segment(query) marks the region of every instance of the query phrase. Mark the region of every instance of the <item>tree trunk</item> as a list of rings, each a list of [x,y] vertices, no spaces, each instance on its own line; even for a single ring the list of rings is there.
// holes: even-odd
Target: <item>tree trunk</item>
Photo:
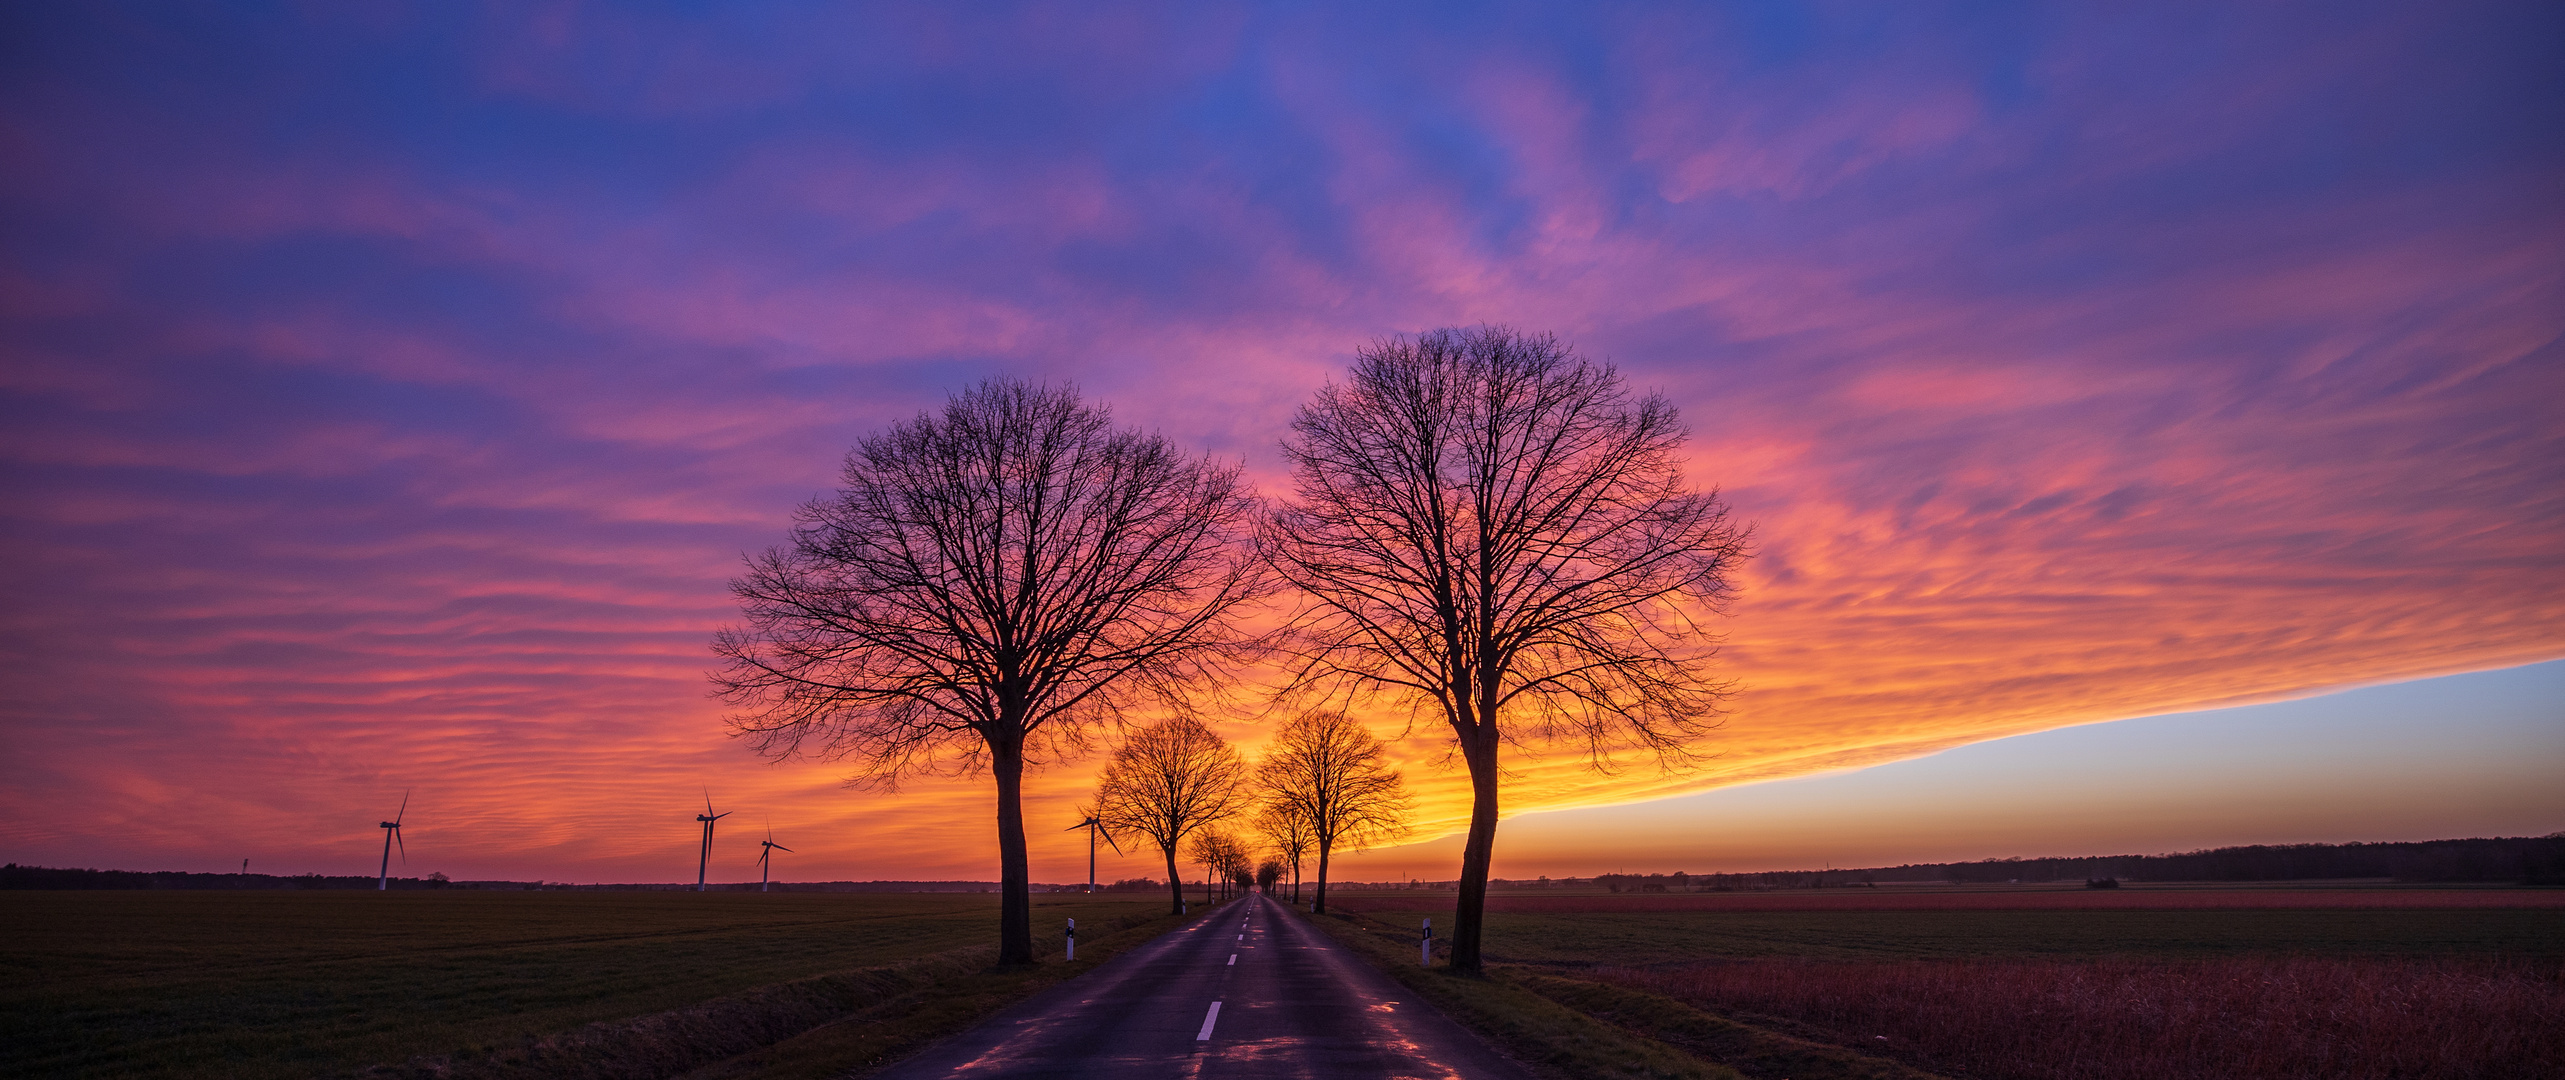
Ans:
[[[998,787],[998,827],[1001,861],[1001,938],[998,962],[1001,967],[1034,964],[1030,914],[1028,846],[1021,813],[1022,743],[1020,734],[1012,738],[990,739],[991,765]]]
[[[1183,887],[1179,873],[1175,847],[1170,846],[1163,849],[1165,855],[1171,893],[1171,915],[1181,915],[1184,911]]]
[[[1319,845],[1318,871],[1314,893],[1313,914],[1325,914],[1326,893],[1332,844],[1323,838]]]
[[[1463,752],[1471,774],[1474,798],[1458,889],[1458,900],[1452,935],[1451,970],[1474,977],[1482,972],[1483,915],[1498,815],[1497,739],[1492,728],[1477,737],[1463,740]]]

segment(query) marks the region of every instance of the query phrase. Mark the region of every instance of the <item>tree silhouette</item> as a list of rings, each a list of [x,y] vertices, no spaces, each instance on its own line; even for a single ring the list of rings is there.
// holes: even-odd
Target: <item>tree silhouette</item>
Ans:
[[[1474,786],[1451,961],[1464,974],[1480,971],[1483,910],[1499,804],[1500,747],[1558,740],[1581,743],[1591,765],[1609,771],[1616,747],[1651,750],[1665,769],[1688,765],[1691,744],[1711,727],[1726,686],[1702,674],[1716,641],[1697,620],[1725,608],[1746,541],[1715,494],[1684,488],[1675,455],[1684,438],[1673,407],[1657,394],[1633,398],[1610,367],[1588,362],[1550,336],[1479,327],[1382,341],[1360,351],[1344,383],[1330,383],[1299,410],[1283,448],[1294,469],[1295,499],[1271,517],[1259,541],[1270,562],[1309,599],[1289,626],[1293,694],[1389,695],[1446,721]]]
[[[1261,792],[1262,801],[1255,819],[1255,828],[1271,845],[1277,859],[1285,868],[1293,884],[1292,902],[1299,902],[1303,867],[1315,843],[1309,819],[1292,800],[1277,797],[1272,790]]]
[[[1183,884],[1177,861],[1186,839],[1240,812],[1245,802],[1241,786],[1248,769],[1238,752],[1197,720],[1180,715],[1134,733],[1119,747],[1098,784],[1097,816],[1106,830],[1119,835],[1143,835],[1159,846],[1168,870],[1172,913],[1183,911]]]
[[[995,379],[950,399],[940,415],[924,414],[862,440],[845,459],[842,490],[799,507],[788,544],[752,557],[732,587],[747,621],[714,639],[724,667],[714,675],[734,733],[771,758],[803,753],[860,764],[850,782],[895,787],[902,777],[946,766],[996,777],[1002,888],[1000,964],[1032,963],[1029,876],[1020,802],[1025,765],[1082,750],[1093,733],[1143,698],[1176,702],[1243,655],[1252,641],[1233,627],[1230,614],[1256,593],[1260,574],[1239,553],[1258,506],[1234,468],[1181,454],[1163,437],[1115,429],[1105,408],[1085,404],[1074,390]]]
[[[1410,830],[1406,818],[1412,806],[1399,775],[1386,767],[1382,742],[1359,723],[1336,711],[1305,713],[1286,724],[1258,765],[1258,781],[1271,807],[1300,824],[1317,851],[1318,871],[1311,912],[1325,913],[1331,855],[1339,846],[1357,850],[1376,842],[1400,838]]]
[[[1195,834],[1189,847],[1191,859],[1205,868],[1207,884],[1217,882],[1221,891],[1221,898],[1225,899],[1230,888],[1253,879],[1245,847],[1228,834],[1215,828],[1207,828]]]

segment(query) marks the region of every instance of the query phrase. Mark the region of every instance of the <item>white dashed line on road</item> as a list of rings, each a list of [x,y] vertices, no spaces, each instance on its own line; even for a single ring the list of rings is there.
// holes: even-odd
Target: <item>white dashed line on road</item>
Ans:
[[[1214,1000],[1210,1005],[1205,1019],[1197,1035],[1197,1041],[1209,1041],[1220,1010],[1221,1002]]]
[[[1227,962],[1227,966],[1234,966],[1238,954],[1232,953]]]

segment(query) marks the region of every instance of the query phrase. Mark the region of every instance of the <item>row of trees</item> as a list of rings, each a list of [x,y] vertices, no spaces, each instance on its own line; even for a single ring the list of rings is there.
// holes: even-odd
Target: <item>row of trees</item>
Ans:
[[[855,783],[887,785],[935,768],[986,769],[995,780],[1002,886],[1000,963],[1030,963],[1033,955],[1021,790],[1027,765],[1080,754],[1152,705],[1189,720],[1254,662],[1275,662],[1285,714],[1305,716],[1379,702],[1442,721],[1473,787],[1451,956],[1454,969],[1477,972],[1505,748],[1564,742],[1604,770],[1627,748],[1683,769],[1728,690],[1705,667],[1717,645],[1704,616],[1724,612],[1747,541],[1714,492],[1687,488],[1677,464],[1684,431],[1662,395],[1631,395],[1614,372],[1546,336],[1485,327],[1378,341],[1299,409],[1280,448],[1292,467],[1292,494],[1268,504],[1244,485],[1239,466],[1182,453],[1162,436],[1121,428],[1070,389],[994,379],[858,443],[844,463],[842,490],[800,507],[788,543],[753,557],[733,586],[746,621],[714,639],[733,732],[770,757],[806,754],[856,763]],[[1250,605],[1278,604],[1280,629],[1259,633]]]
[[[1341,712],[1302,713],[1284,725],[1266,754],[1254,766],[1197,718],[1179,716],[1137,731],[1116,751],[1099,784],[1094,816],[1108,835],[1145,837],[1159,848],[1168,869],[1172,910],[1183,910],[1179,851],[1204,867],[1208,878],[1240,885],[1272,885],[1288,873],[1297,893],[1303,865],[1315,854],[1318,872],[1312,911],[1323,912],[1332,854],[1404,836],[1411,803],[1399,774],[1387,767],[1382,740]],[[1221,825],[1243,819],[1265,843],[1272,857],[1259,864],[1255,855]]]

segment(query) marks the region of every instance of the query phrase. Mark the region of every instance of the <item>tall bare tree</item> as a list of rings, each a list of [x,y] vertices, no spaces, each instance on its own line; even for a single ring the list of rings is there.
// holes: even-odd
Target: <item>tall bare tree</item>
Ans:
[[[1301,822],[1317,852],[1318,870],[1312,913],[1324,913],[1331,855],[1339,847],[1358,850],[1372,843],[1400,838],[1409,832],[1407,817],[1412,807],[1401,776],[1386,766],[1382,742],[1358,722],[1340,712],[1320,711],[1301,714],[1286,724],[1258,765],[1258,782],[1270,804]]]
[[[940,415],[924,414],[861,440],[844,461],[842,490],[799,507],[788,544],[753,557],[733,586],[747,624],[720,632],[713,649],[726,663],[712,678],[735,711],[728,723],[760,752],[779,759],[801,753],[859,764],[852,782],[895,787],[902,777],[943,767],[994,774],[1002,886],[1000,963],[1032,963],[1028,860],[1019,802],[1026,765],[1080,751],[1094,733],[1141,699],[1176,701],[1237,659],[1250,642],[1230,616],[1256,593],[1259,574],[1239,553],[1258,508],[1235,468],[1183,454],[1162,437],[1114,427],[1106,409],[1083,402],[1073,389],[995,379],[951,398]]]
[[[1108,832],[1147,837],[1162,849],[1171,891],[1171,913],[1183,911],[1183,884],[1177,861],[1186,839],[1239,813],[1247,804],[1242,784],[1249,770],[1237,751],[1196,719],[1180,715],[1133,733],[1116,752],[1099,782],[1097,817]]]
[[[1296,904],[1299,900],[1304,865],[1315,844],[1309,817],[1290,799],[1277,798],[1273,791],[1261,792],[1262,801],[1255,819],[1255,827],[1271,846],[1279,862],[1285,867],[1293,886],[1292,899]]]
[[[1581,745],[1593,767],[1609,770],[1619,747],[1652,750],[1663,768],[1685,768],[1695,741],[1711,727],[1727,686],[1704,673],[1717,641],[1701,620],[1725,609],[1747,542],[1714,491],[1688,490],[1677,467],[1684,432],[1671,405],[1660,395],[1632,396],[1612,368],[1587,361],[1552,337],[1487,326],[1382,341],[1360,351],[1345,381],[1324,386],[1299,412],[1283,447],[1294,468],[1296,498],[1271,518],[1259,541],[1274,566],[1310,600],[1291,625],[1295,691],[1390,696],[1446,721],[1474,786],[1451,961],[1459,972],[1480,971],[1484,899],[1499,811],[1500,747],[1558,740]]]

